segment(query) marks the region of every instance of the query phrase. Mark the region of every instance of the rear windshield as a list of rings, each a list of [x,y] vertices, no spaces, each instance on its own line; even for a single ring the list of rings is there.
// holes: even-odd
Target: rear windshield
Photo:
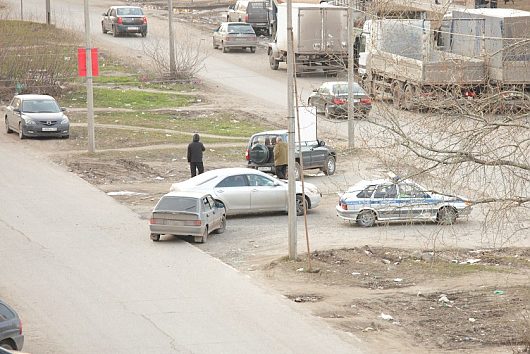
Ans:
[[[228,33],[236,33],[253,34],[255,33],[251,25],[236,24],[232,24],[228,26]]]
[[[198,201],[196,198],[186,197],[167,197],[163,197],[158,203],[155,208],[155,211],[173,211],[194,212],[198,212]]]
[[[141,8],[118,8],[117,11],[117,15],[122,16],[139,16],[143,15],[143,12]]]
[[[256,9],[265,9],[267,6],[266,2],[250,2],[248,5],[249,8]]]
[[[46,99],[48,100],[27,100],[23,101],[22,106],[22,112],[31,113],[39,112],[42,113],[57,113],[62,111],[55,100]]]
[[[334,85],[333,90],[336,94],[342,94],[347,95],[348,93],[348,84],[336,84],[338,85]],[[352,87],[354,95],[355,94],[365,94],[364,90],[362,88],[359,84],[355,83],[352,83]]]

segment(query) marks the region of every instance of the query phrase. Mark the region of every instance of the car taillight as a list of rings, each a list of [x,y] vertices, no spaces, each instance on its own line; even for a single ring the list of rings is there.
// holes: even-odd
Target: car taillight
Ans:
[[[143,24],[147,24],[147,19],[144,15],[143,20]]]
[[[343,210],[348,210],[348,207],[346,203],[342,203],[341,201],[340,205]]]
[[[244,22],[248,22],[249,17],[247,13],[244,18]]]
[[[249,149],[246,149],[245,157],[248,162],[250,159]]]
[[[371,104],[371,98],[361,98],[360,101],[361,104]]]
[[[185,220],[184,225],[189,226],[200,226],[201,224],[201,220],[195,220],[191,221],[186,221]]]
[[[156,224],[156,219],[154,218],[150,218],[149,220],[149,224]]]
[[[476,97],[476,93],[473,91],[465,91],[464,94],[465,97]]]
[[[123,22],[123,21],[122,17],[118,17],[117,19],[117,23],[120,24],[124,23]]]
[[[344,104],[348,101],[345,99],[337,98],[333,98],[332,102],[335,104],[340,105]]]

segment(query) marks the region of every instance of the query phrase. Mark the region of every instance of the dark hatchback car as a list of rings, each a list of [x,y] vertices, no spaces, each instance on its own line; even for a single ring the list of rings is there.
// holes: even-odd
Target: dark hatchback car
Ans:
[[[22,332],[22,324],[17,312],[1,300],[0,299],[0,347],[5,349],[16,350],[18,351],[22,349],[24,342],[24,336]]]
[[[326,118],[332,118],[336,116],[345,117],[347,116],[348,108],[348,82],[344,81],[337,81],[335,82],[324,82],[319,88],[314,90],[308,99],[308,105],[316,107],[318,113],[324,112]],[[369,114],[372,107],[372,102],[370,97],[362,88],[359,84],[354,82],[353,84],[354,106],[354,116],[361,118],[366,118]]]
[[[116,37],[122,34],[137,33],[141,34],[142,37],[146,37],[147,33],[147,18],[140,7],[134,6],[112,6],[102,15],[103,17],[101,23],[103,33],[111,32],[114,37]]]
[[[304,170],[313,169],[319,169],[327,175],[334,175],[336,168],[336,152],[332,147],[326,146],[324,141],[318,140],[314,141],[305,141],[300,143],[296,143],[295,160],[295,179],[299,180],[302,173],[302,168],[300,162],[300,157],[302,156]],[[277,130],[273,131],[267,131],[254,134],[249,141],[246,152],[246,158],[249,168],[253,168],[263,172],[276,174],[274,163],[274,148],[276,141],[276,137],[281,137],[284,142],[288,142],[287,130]]]
[[[4,119],[6,133],[18,132],[19,138],[23,139],[27,137],[50,137],[69,138],[70,124],[68,117],[64,114],[65,109],[60,107],[53,97],[46,95],[23,94],[14,96],[10,103],[6,109]]]

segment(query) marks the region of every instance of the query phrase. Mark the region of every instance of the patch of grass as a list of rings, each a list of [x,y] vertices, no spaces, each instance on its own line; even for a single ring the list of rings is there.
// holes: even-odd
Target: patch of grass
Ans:
[[[101,75],[101,74],[93,79],[94,83],[97,84],[106,84],[119,85],[138,86],[140,83],[136,76],[128,75]]]
[[[433,273],[437,276],[448,277],[455,277],[481,272],[509,273],[513,270],[503,267],[498,267],[491,265],[485,265],[476,263],[474,264],[460,264],[442,261],[435,261],[431,263],[427,262],[415,262],[408,259],[405,263],[409,266],[423,272]]]
[[[257,121],[244,118],[238,118],[236,113],[232,113],[211,111],[176,112],[172,114],[163,113],[143,112],[113,112],[97,113],[95,116],[96,123],[105,124],[115,124],[131,126],[166,129],[191,133],[197,131],[202,133],[225,136],[240,137],[245,140],[257,131],[273,129],[273,126],[265,121]],[[68,114],[72,122],[86,122],[86,113],[72,113]]]
[[[160,108],[183,107],[195,102],[195,98],[188,95],[182,95],[166,93],[161,93],[147,92],[139,90],[122,89],[100,88],[95,87],[94,90],[94,107],[126,108],[133,109],[153,109]],[[73,107],[82,107],[86,106],[86,89],[79,87],[77,90],[70,92],[63,96],[61,100],[64,106]]]
[[[161,132],[144,130],[140,129],[136,130],[104,128],[95,128],[95,139],[96,149],[106,149],[119,148],[138,147],[167,144],[183,144],[191,142],[191,137],[187,134],[169,134]],[[88,145],[88,132],[86,127],[71,127],[71,132],[70,134],[72,143],[76,145],[75,149],[85,149]],[[225,142],[225,140],[213,138],[202,138],[203,144]]]

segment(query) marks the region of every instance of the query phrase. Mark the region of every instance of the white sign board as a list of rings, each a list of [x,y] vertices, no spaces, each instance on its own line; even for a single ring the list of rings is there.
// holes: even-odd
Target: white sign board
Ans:
[[[316,108],[312,106],[299,106],[295,113],[298,119],[295,123],[295,142],[298,142],[298,131],[300,128],[300,141],[317,141],[317,119]]]

